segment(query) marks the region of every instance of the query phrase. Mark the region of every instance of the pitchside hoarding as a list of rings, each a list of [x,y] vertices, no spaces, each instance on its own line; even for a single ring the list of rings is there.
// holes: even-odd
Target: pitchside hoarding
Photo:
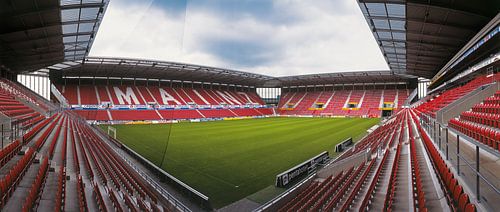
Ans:
[[[294,180],[297,179],[305,174],[309,173],[310,170],[316,169],[318,163],[322,163],[326,162],[327,159],[328,161],[329,156],[327,151],[325,151],[320,154],[294,167],[276,176],[276,183],[275,183],[277,187],[284,187]]]
[[[343,151],[353,144],[353,142],[352,138],[349,138],[344,141],[340,143],[335,146],[335,152],[341,152]]]

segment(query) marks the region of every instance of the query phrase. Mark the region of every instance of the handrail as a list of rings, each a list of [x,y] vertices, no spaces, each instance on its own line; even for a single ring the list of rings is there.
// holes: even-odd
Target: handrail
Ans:
[[[500,195],[500,190],[496,188],[494,184],[489,181],[484,175],[479,172],[477,172],[476,168],[471,164],[468,161],[465,157],[459,154],[455,154],[460,160],[460,162],[465,162],[466,166],[473,172],[471,173],[476,175],[485,182],[487,186],[491,188],[497,195]],[[430,140],[430,144],[438,151],[436,151],[442,158],[446,158],[446,157],[440,148],[437,147],[435,142],[433,138],[432,137],[432,133],[428,132],[428,131],[425,126],[420,127],[420,128],[422,135],[425,133],[425,136]],[[451,168],[455,169],[458,168],[449,162],[450,161],[445,160],[445,164],[450,165]],[[418,114],[412,114],[414,116],[412,117],[415,121],[417,118]],[[465,182],[465,185],[470,186],[471,186],[469,183]],[[419,123],[416,121],[415,122],[417,125],[418,128]],[[428,120],[431,120],[433,118],[428,117]],[[425,122],[424,123],[424,124],[429,125],[429,123]],[[472,143],[475,144],[475,142]]]
[[[404,102],[404,106],[409,106],[411,102],[411,100],[412,100],[417,96],[418,92],[418,88],[415,88],[410,94]]]
[[[51,83],[50,86],[51,93],[58,99],[62,106],[62,107],[67,108],[69,107],[69,104],[67,100],[60,92],[55,86],[55,85]]]

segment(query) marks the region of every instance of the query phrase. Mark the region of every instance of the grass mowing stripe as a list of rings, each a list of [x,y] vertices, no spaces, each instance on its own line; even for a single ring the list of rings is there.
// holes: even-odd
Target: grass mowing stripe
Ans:
[[[213,206],[219,208],[272,185],[277,174],[325,150],[330,151],[339,142],[348,137],[357,137],[365,132],[371,126],[378,123],[378,119],[345,118],[268,118],[258,119],[196,123],[181,123],[172,125],[172,130],[166,157],[163,168],[170,173],[211,198]],[[125,144],[156,164],[161,162],[170,125],[116,125],[118,138]]]

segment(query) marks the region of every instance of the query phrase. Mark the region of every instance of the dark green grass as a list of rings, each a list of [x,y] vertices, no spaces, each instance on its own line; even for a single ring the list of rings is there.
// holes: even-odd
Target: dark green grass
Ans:
[[[368,128],[378,123],[379,119],[345,118],[268,118],[264,119],[239,120],[197,123],[181,123],[173,125],[164,163],[162,168],[171,174],[199,191],[210,197],[212,205],[217,208],[227,205],[274,184],[275,176],[280,173],[326,150],[330,152],[337,143],[349,137],[358,138],[364,134]],[[118,139],[131,148],[157,165],[161,163],[171,125],[163,124],[156,125],[115,125]]]

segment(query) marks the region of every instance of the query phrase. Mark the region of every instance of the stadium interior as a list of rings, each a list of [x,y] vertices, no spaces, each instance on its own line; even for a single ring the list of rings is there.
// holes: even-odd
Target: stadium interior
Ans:
[[[110,0],[36,0],[22,1],[0,1],[0,110],[1,132],[0,169],[0,210],[5,211],[333,211],[496,211],[500,206],[500,95],[500,2],[496,0],[479,1],[457,0],[421,1],[357,0],[359,7],[388,65],[390,70],[341,72],[286,76],[273,76],[223,68],[177,62],[88,55]],[[247,197],[256,192],[260,196],[264,187],[253,188],[223,200],[206,195],[207,189],[178,176],[163,166],[164,157],[159,165],[120,139],[124,136],[112,125],[179,125],[183,123],[230,123],[234,120],[273,120],[273,118],[296,120],[291,118],[349,120],[377,118],[377,124],[357,135],[328,148],[326,158],[324,153],[304,162],[281,168],[275,179],[266,179],[274,193],[258,200]],[[263,131],[260,127],[280,125],[272,122],[254,128]],[[280,149],[286,154],[287,147],[285,143]],[[303,142],[313,142],[302,136]]]

